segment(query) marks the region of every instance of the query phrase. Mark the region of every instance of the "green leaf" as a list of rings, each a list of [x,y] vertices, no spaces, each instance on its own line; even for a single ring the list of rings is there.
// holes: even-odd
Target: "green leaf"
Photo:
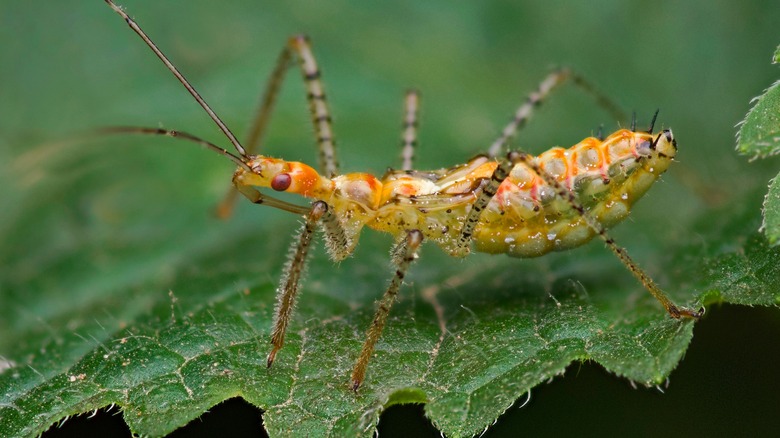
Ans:
[[[32,262],[40,266],[45,252],[35,250],[5,273],[4,302],[16,303],[2,315],[14,330],[4,332],[2,348],[7,368],[0,376],[6,399],[0,409],[2,435],[37,434],[61,417],[117,403],[134,433],[156,435],[169,433],[224,399],[240,396],[265,410],[264,422],[270,433],[342,434],[370,430],[383,406],[413,402],[426,403],[426,413],[448,436],[478,433],[531,387],[562,372],[571,361],[593,359],[614,373],[645,385],[660,384],[677,364],[690,341],[693,322],[672,321],[598,244],[573,257],[559,255],[554,263],[537,263],[480,255],[456,265],[436,251],[424,251],[371,363],[368,380],[357,397],[348,388],[347,377],[373,312],[373,304],[389,275],[385,253],[386,240],[370,236],[355,258],[334,269],[321,252],[316,255],[287,344],[271,371],[263,366],[274,300],[274,278],[282,259],[240,256],[253,253],[282,254],[291,226],[275,221],[265,230],[244,219],[228,225],[205,219],[195,220],[188,238],[157,244],[142,236],[154,230],[146,228],[112,255],[100,247],[117,239],[73,241],[44,263],[47,277],[32,276]],[[750,237],[743,248],[701,255],[684,248],[685,260],[669,260],[669,265],[689,268],[668,271],[673,285],[698,277],[698,297],[675,294],[679,302],[728,302],[774,306],[780,298],[776,284],[780,255],[757,237]],[[14,226],[20,236],[39,226],[40,209],[31,207]],[[191,207],[177,203],[174,218],[203,216],[203,204]],[[97,202],[104,188],[91,183],[79,195]],[[753,220],[738,220],[723,227],[738,237]],[[61,194],[57,191],[39,197],[32,207]],[[95,278],[100,260],[113,266]],[[118,205],[112,205],[119,217],[129,214]],[[544,266],[545,275],[526,275]],[[443,318],[438,322],[435,309],[441,307]]]
[[[738,135],[738,144],[737,149],[744,154],[751,154],[755,158],[764,157],[780,153],[780,81],[776,81],[762,96],[756,98],[756,102],[742,123]],[[777,244],[780,237],[780,189],[777,176],[771,182],[765,198],[763,211],[764,217],[762,227],[771,245]],[[778,46],[773,59],[773,63],[777,63],[780,58],[780,46]]]
[[[761,227],[770,243],[774,246],[780,242],[780,174],[770,181],[769,190],[765,197],[763,207],[763,222]]]
[[[270,432],[343,433],[369,428],[383,405],[404,402],[426,402],[426,412],[446,434],[476,434],[531,387],[559,373],[573,360],[595,359],[612,372],[649,386],[662,382],[678,362],[690,340],[693,323],[670,320],[629,278],[614,284],[597,279],[621,274],[622,268],[598,247],[590,248],[591,262],[549,266],[545,277],[518,275],[509,267],[523,262],[486,256],[455,266],[429,250],[423,254],[405,298],[398,304],[370,369],[369,379],[357,397],[347,389],[347,376],[373,311],[372,304],[388,277],[385,270],[367,267],[384,265],[382,243],[371,238],[355,259],[334,270],[321,253],[315,257],[299,313],[286,346],[273,369],[265,370],[264,357],[274,298],[274,283],[258,265],[269,261],[236,257],[257,248],[271,248],[270,253],[283,253],[287,233],[252,233],[253,224],[233,225],[234,231],[215,239],[208,227],[227,228],[203,219],[198,225],[208,237],[184,244],[190,248],[186,261],[172,254],[186,248],[165,243],[172,261],[132,268],[139,275],[124,282],[110,273],[105,281],[116,286],[95,294],[91,272],[72,274],[64,291],[56,287],[49,294],[33,283],[43,310],[50,314],[44,327],[37,320],[9,315],[25,342],[2,345],[12,364],[0,377],[8,399],[2,410],[2,433],[34,434],[65,415],[87,411],[113,403],[120,405],[132,430],[140,434],[162,435],[188,422],[219,401],[239,395],[266,410],[265,423]],[[695,289],[717,291],[720,300],[753,304],[775,304],[780,293],[774,285],[780,256],[753,237],[739,254],[730,252],[705,259],[697,266],[711,278]],[[21,292],[31,279],[22,273],[11,276],[10,300],[31,308]],[[46,264],[62,277],[72,270],[69,251]],[[134,265],[149,251],[145,244],[140,254],[115,256],[119,266]],[[72,249],[87,259],[98,256],[95,246],[79,242]],[[35,209],[18,224],[21,234],[35,225]],[[79,299],[72,305],[51,301],[67,291]],[[434,294],[445,318],[438,322],[430,300]],[[149,282],[160,270],[174,272],[173,278]],[[281,259],[270,263],[276,273]],[[626,301],[626,288],[634,290]]]
[[[774,56],[773,57],[773,63],[775,64],[780,63],[780,45],[779,45],[775,52]]]
[[[780,80],[771,86],[760,96],[755,99],[755,103],[746,116],[739,129],[737,150],[742,154],[751,155],[755,158],[762,158],[780,153]]]
[[[297,218],[242,202],[234,219],[223,223],[208,215],[230,182],[231,165],[216,155],[165,139],[133,138],[66,141],[61,138],[95,126],[134,124],[184,129],[225,145],[196,105],[114,13],[102,4],[55,2],[43,9],[21,1],[2,5],[0,30],[12,32],[0,47],[0,58],[20,61],[0,65],[6,89],[0,103],[0,187],[0,424],[1,436],[37,435],[68,416],[116,403],[135,434],[161,436],[191,421],[222,400],[238,396],[264,410],[264,424],[272,436],[370,434],[383,408],[397,403],[424,403],[427,416],[448,436],[479,434],[529,389],[560,374],[573,362],[595,360],[613,373],[647,386],[662,383],[684,355],[696,324],[671,320],[600,243],[530,261],[478,254],[460,262],[427,245],[411,271],[359,394],[348,391],[348,378],[378,299],[390,278],[389,237],[366,231],[354,257],[334,267],[322,250],[315,251],[287,342],[272,370],[265,368],[275,289]],[[780,295],[776,280],[780,257],[757,232],[760,191],[768,178],[761,167],[743,168],[732,155],[732,115],[710,108],[738,108],[745,96],[719,84],[731,83],[756,33],[714,47],[709,34],[689,33],[669,16],[647,17],[657,32],[636,32],[631,20],[615,20],[607,35],[586,44],[625,54],[645,47],[647,60],[592,56],[573,44],[603,25],[603,15],[628,16],[642,12],[620,2],[596,13],[586,4],[561,17],[559,33],[548,31],[559,23],[549,12],[512,5],[471,6],[463,11],[420,4],[413,15],[394,6],[276,5],[237,4],[233,9],[193,0],[185,6],[166,3],[127,6],[238,134],[244,132],[262,82],[287,34],[311,32],[334,108],[341,155],[349,170],[379,172],[396,162],[400,99],[409,84],[422,88],[425,98],[421,131],[420,168],[448,166],[468,158],[491,141],[515,106],[547,72],[547,64],[564,62],[590,75],[599,88],[640,110],[664,104],[663,122],[673,125],[680,142],[680,160],[637,207],[630,220],[613,232],[678,303],[693,305],[722,302],[777,306]],[[611,117],[575,92],[560,91],[520,136],[538,152],[552,145],[576,142]],[[302,87],[293,72],[287,83],[268,136],[269,154],[314,162]],[[713,69],[707,62],[690,62],[703,47],[727,52],[728,65]],[[720,86],[704,89],[689,86],[705,75]],[[658,59],[664,59],[664,74],[657,74]]]

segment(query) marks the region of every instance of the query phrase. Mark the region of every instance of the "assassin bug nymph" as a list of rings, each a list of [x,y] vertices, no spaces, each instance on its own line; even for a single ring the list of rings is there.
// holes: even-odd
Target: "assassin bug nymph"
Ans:
[[[452,256],[464,257],[472,250],[530,258],[579,246],[598,236],[673,318],[699,318],[702,312],[676,306],[622,248],[616,245],[604,230],[626,218],[632,205],[670,165],[678,149],[670,129],[653,134],[654,116],[648,131],[636,131],[635,123],[604,138],[588,137],[567,150],[556,146],[535,158],[522,151],[511,151],[503,158],[497,158],[507,147],[509,141],[551,90],[568,78],[593,92],[583,80],[565,69],[552,72],[529,97],[487,152],[449,170],[417,171],[412,168],[416,135],[417,93],[410,92],[406,95],[401,170],[389,170],[381,179],[366,173],[339,174],[330,116],[318,68],[306,36],[290,37],[273,70],[245,148],[192,86],[143,31],[113,0],[105,0],[151,49],[197,101],[233,145],[237,154],[184,132],[155,128],[131,127],[108,128],[106,132],[165,135],[198,143],[232,160],[238,166],[232,178],[233,188],[219,208],[220,215],[228,216],[237,192],[252,201],[303,216],[304,224],[295,241],[279,287],[267,367],[271,366],[283,343],[299,288],[299,282],[316,229],[322,228],[329,255],[336,262],[351,255],[364,226],[393,234],[397,241],[391,252],[395,273],[379,304],[351,376],[351,388],[356,391],[365,379],[366,368],[403,280],[423,240],[431,240]],[[304,164],[254,154],[269,117],[287,69],[296,61],[303,75],[319,151],[319,172]],[[261,193],[258,188],[297,194],[315,200],[310,206],[301,206]],[[602,103],[607,100],[594,93]]]

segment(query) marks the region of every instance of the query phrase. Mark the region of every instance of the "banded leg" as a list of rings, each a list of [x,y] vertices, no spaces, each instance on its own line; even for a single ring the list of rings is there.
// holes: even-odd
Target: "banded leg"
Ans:
[[[558,196],[566,201],[583,219],[590,228],[594,230],[607,246],[621,261],[657,301],[663,306],[670,316],[676,319],[683,317],[696,319],[700,318],[703,312],[702,310],[696,311],[676,306],[652,279],[649,275],[647,275],[629,255],[625,249],[619,246],[615,242],[606,232],[605,227],[588,213],[572,192],[537,164],[534,158],[526,153],[513,151],[508,154],[508,161],[512,163],[522,163],[543,179],[547,185],[553,188]]]
[[[312,239],[318,223],[322,217],[328,210],[327,204],[322,201],[315,201],[312,206],[298,237],[290,258],[285,266],[284,273],[277,294],[277,303],[271,340],[272,348],[267,358],[267,367],[271,368],[277,352],[283,347],[286,330],[294,307],[298,292],[300,280],[305,267],[306,258],[312,243]]]
[[[488,149],[488,156],[493,157],[499,156],[505,150],[510,139],[525,125],[532,115],[534,108],[540,105],[555,88],[569,79],[576,85],[595,98],[597,104],[603,107],[619,120],[625,120],[625,114],[612,100],[601,93],[585,79],[564,68],[552,72],[542,81],[535,92],[531,93],[523,104],[518,107],[512,120],[504,128],[501,134]]]
[[[331,123],[331,118],[323,86],[320,79],[321,74],[312,51],[308,37],[301,35],[291,37],[288,41],[288,47],[297,53],[300,67],[308,94],[307,98],[309,103],[312,122],[314,126],[319,150],[319,161],[321,173],[329,177],[337,176],[339,164],[337,159]]]
[[[539,85],[536,91],[528,95],[525,102],[517,109],[510,123],[505,126],[499,138],[495,140],[488,150],[489,157],[495,157],[502,153],[506,148],[509,141],[516,133],[521,128],[525,125],[532,115],[534,107],[540,105],[553,89],[564,82],[570,75],[569,69],[559,69],[549,74]]]
[[[456,245],[459,255],[465,257],[470,251],[470,245],[473,233],[479,221],[481,214],[495,195],[502,182],[507,178],[513,167],[513,163],[507,160],[501,160],[491,176],[489,182],[484,186],[471,208],[467,216],[460,234]]]
[[[319,170],[321,174],[331,177],[338,174],[338,164],[332,130],[330,112],[327,104],[323,86],[320,78],[321,74],[311,49],[310,42],[306,36],[300,35],[290,38],[277,59],[276,65],[266,86],[257,114],[251,127],[246,141],[248,154],[252,154],[258,149],[272,112],[280,89],[287,71],[293,60],[293,55],[297,55],[298,63],[301,70],[307,91],[307,97],[318,146],[319,156]],[[231,216],[236,197],[236,192],[232,187],[217,208],[217,214],[221,219]]]
[[[411,230],[397,245],[393,250],[393,254],[402,254],[398,263],[395,274],[387,290],[380,301],[371,325],[368,330],[364,344],[351,376],[352,389],[356,392],[364,380],[368,363],[373,353],[375,346],[382,334],[390,309],[394,302],[410,264],[416,259],[416,252],[423,240],[423,234],[418,230]]]
[[[402,170],[407,171],[413,170],[413,164],[415,152],[415,148],[417,143],[417,125],[419,98],[419,93],[415,90],[409,90],[406,94],[405,98],[402,141],[402,150],[401,154],[402,164]]]

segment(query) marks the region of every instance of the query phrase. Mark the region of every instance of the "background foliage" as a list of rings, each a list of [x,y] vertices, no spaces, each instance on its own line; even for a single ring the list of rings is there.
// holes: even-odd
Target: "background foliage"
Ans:
[[[762,158],[780,154],[780,79],[774,83],[761,95],[755,98],[753,107],[740,124],[737,149],[740,153],[758,158]],[[780,241],[780,177],[776,176],[771,182],[763,204],[763,220],[761,228],[771,245],[777,245]],[[780,45],[773,55],[773,64],[780,64]]]
[[[206,387],[219,396],[198,398],[200,412],[235,394],[251,398],[258,352],[263,352],[274,287],[295,222],[284,214],[243,204],[230,222],[218,222],[207,214],[227,185],[232,166],[212,154],[162,140],[116,139],[88,143],[61,140],[87,128],[119,124],[174,127],[224,143],[203,113],[113,12],[98,2],[0,3],[0,161],[0,205],[0,390],[0,421],[12,425],[14,394],[48,394],[41,381],[60,389],[36,421],[23,421],[35,433],[65,415],[99,407],[118,399],[162,401],[152,408],[176,412],[163,402],[177,397],[177,373],[154,374],[153,369],[197,369],[204,380],[185,387]],[[660,106],[662,123],[673,128],[680,145],[679,161],[614,234],[679,299],[775,304],[779,292],[756,286],[774,283],[778,259],[758,234],[762,196],[778,160],[749,163],[734,153],[734,125],[745,116],[750,99],[776,80],[777,70],[767,62],[776,47],[780,11],[770,2],[634,3],[408,2],[371,6],[350,2],[233,2],[228,6],[202,1],[149,3],[126,1],[128,9],[238,133],[244,131],[263,82],[287,35],[304,32],[312,36],[330,96],[345,169],[378,172],[397,163],[401,97],[408,86],[424,92],[419,167],[432,168],[463,161],[490,143],[520,101],[554,65],[569,65],[645,120]],[[598,243],[576,251],[529,261],[478,255],[463,262],[450,260],[433,248],[425,249],[386,334],[392,349],[410,345],[405,361],[412,370],[420,359],[413,349],[437,342],[439,325],[422,292],[464,271],[475,276],[439,294],[455,333],[468,334],[471,313],[489,316],[497,301],[508,306],[507,322],[525,315],[508,313],[529,304],[553,315],[555,299],[564,300],[562,314],[576,319],[578,301],[615,315],[628,307],[627,328],[661,312]],[[778,387],[763,371],[778,363],[767,331],[777,327],[777,312],[740,311],[730,318],[715,304],[698,328],[724,323],[723,338],[744,337],[739,350],[721,351],[684,377],[674,374],[667,398],[632,390],[616,378],[597,380],[595,388],[566,393],[575,373],[534,393],[542,394],[512,420],[504,416],[494,430],[534,426],[528,418],[555,391],[564,392],[551,411],[597,430],[619,430],[622,417],[637,425],[641,418],[723,431],[741,417],[740,430],[772,428],[770,414],[740,396]],[[354,258],[336,267],[316,253],[290,345],[279,360],[295,364],[297,336],[310,336],[319,348],[357,352],[372,301],[384,287],[388,239],[368,232]],[[532,152],[577,141],[603,122],[609,131],[616,122],[574,88],[557,93],[522,134],[521,143]],[[268,153],[309,162],[315,158],[300,82],[294,74],[288,82],[268,138]],[[311,364],[312,395],[337,398],[322,409],[348,403],[340,385],[351,364],[350,357],[335,356],[331,363]],[[649,415],[712,369],[735,370],[691,391],[677,412]],[[173,429],[172,424],[143,424],[151,411],[125,411],[136,426],[159,432]],[[374,377],[393,388],[392,376],[410,375],[378,364]],[[271,394],[285,394],[289,375],[281,372],[269,382]],[[611,406],[581,397],[606,388],[614,392]],[[491,345],[490,332],[470,333],[469,349]],[[729,369],[735,358],[748,358],[752,339],[763,367],[747,360]],[[80,372],[79,365],[113,380],[96,381]],[[224,372],[240,374],[241,386],[225,384]],[[717,410],[725,398],[732,407],[726,415]],[[549,368],[559,372],[576,355]],[[525,319],[534,333],[542,333],[535,321]],[[191,354],[201,362],[177,363]],[[710,410],[695,409],[715,397]],[[318,322],[347,314],[346,321]],[[172,321],[182,330],[162,331]],[[640,380],[653,383],[666,372]],[[599,374],[588,364],[583,375]],[[56,406],[75,406],[58,414]],[[498,284],[485,293],[483,283]]]

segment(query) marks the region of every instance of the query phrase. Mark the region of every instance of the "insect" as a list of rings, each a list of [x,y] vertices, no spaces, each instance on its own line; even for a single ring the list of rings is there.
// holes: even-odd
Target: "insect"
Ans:
[[[568,149],[555,147],[535,157],[516,149],[499,158],[518,129],[528,120],[534,108],[558,85],[569,78],[588,88],[581,78],[564,69],[552,72],[517,110],[514,117],[487,151],[464,164],[441,170],[423,171],[413,170],[418,100],[416,91],[406,95],[401,170],[390,170],[380,178],[367,173],[340,174],[330,117],[318,67],[306,36],[291,37],[276,63],[245,148],[193,87],[135,22],[111,0],[104,0],[117,12],[186,88],[232,144],[236,153],[181,131],[138,127],[110,128],[106,131],[169,136],[198,143],[233,161],[238,166],[232,178],[233,188],[218,210],[221,216],[229,215],[237,193],[257,204],[263,204],[305,217],[303,227],[297,235],[279,287],[267,367],[271,367],[282,346],[300,286],[300,279],[316,229],[322,228],[329,255],[336,262],[352,254],[364,226],[392,234],[397,240],[390,254],[396,270],[377,308],[351,376],[351,388],[356,391],[365,379],[367,367],[404,278],[423,241],[431,241],[453,257],[464,257],[473,250],[527,258],[580,246],[598,235],[673,318],[699,318],[702,312],[676,306],[630,256],[607,235],[605,230],[625,218],[633,204],[670,165],[676,153],[676,143],[670,130],[653,133],[654,117],[649,130],[621,129],[605,138],[589,137]],[[303,76],[319,151],[319,171],[305,164],[254,154],[289,65],[297,62]],[[297,205],[260,192],[259,188],[295,194],[314,200],[309,206]]]

